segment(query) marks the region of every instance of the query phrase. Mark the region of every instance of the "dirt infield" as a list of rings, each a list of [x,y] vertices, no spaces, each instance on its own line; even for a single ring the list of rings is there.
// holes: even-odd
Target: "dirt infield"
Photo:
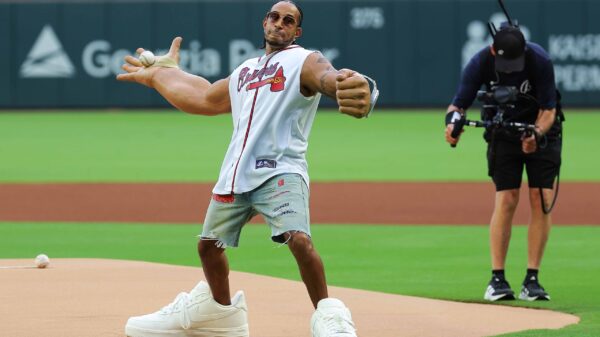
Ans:
[[[2,302],[0,309],[1,335],[15,337],[43,336],[48,337],[69,337],[90,336],[97,337],[124,336],[124,326],[128,317],[153,312],[172,301],[180,291],[189,291],[200,279],[202,272],[199,268],[185,267],[142,262],[90,259],[53,259],[48,269],[0,269],[0,298]],[[442,301],[334,287],[330,287],[331,296],[342,298],[351,309],[360,337],[465,337],[486,336],[531,329],[557,329],[580,321],[576,316],[549,311],[502,306]],[[244,289],[247,299],[251,337],[310,337],[309,322],[313,310],[302,283],[244,273],[233,272],[230,278],[233,290]],[[0,267],[32,264],[31,260],[0,260]]]
[[[91,184],[0,184],[0,221],[51,221],[106,222],[182,223],[202,223],[211,194],[212,184]],[[313,183],[311,187],[311,218],[313,223],[409,224],[449,224],[453,225],[488,224],[493,207],[494,191],[492,183],[402,183],[382,182],[378,183]],[[561,183],[557,207],[553,213],[553,223],[565,225],[600,225],[600,183],[580,183]],[[522,189],[521,202],[515,216],[514,224],[525,224],[528,220],[528,200],[526,189]]]
[[[3,268],[33,263],[25,260],[0,260],[0,288],[2,335],[14,337],[36,336],[55,337],[86,336],[124,336],[124,327],[127,317],[151,312],[170,302],[178,292],[191,289],[202,276],[201,269],[139,262],[73,259],[53,260],[50,269]],[[157,184],[0,184],[0,221],[192,223],[198,224],[202,222],[211,194],[212,184]],[[492,212],[494,191],[490,183],[314,183],[311,188],[311,218],[313,223],[415,224],[486,224]],[[548,311],[491,305],[459,303],[331,287],[330,294],[342,298],[352,309],[360,337],[437,336],[457,337],[486,336],[531,329],[557,329],[580,321],[576,316]],[[312,307],[302,283],[236,272],[230,276],[233,289],[243,288],[247,294],[252,337],[308,337]],[[600,183],[570,183],[562,184],[558,205],[553,215],[556,224],[600,224]],[[527,223],[527,196],[522,192],[522,203],[515,218],[515,223]]]

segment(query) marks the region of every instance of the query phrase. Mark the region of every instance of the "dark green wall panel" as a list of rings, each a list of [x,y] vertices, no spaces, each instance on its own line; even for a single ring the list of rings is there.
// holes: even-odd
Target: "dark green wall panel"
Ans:
[[[13,38],[12,45],[14,49],[16,66],[12,70],[15,77],[14,84],[13,101],[17,106],[46,107],[60,106],[60,85],[62,78],[51,77],[53,72],[60,70],[58,65],[64,65],[64,54],[60,53],[65,48],[61,44],[59,39],[62,23],[58,4],[26,4],[18,5],[14,4],[14,33],[17,38]],[[69,61],[66,61],[67,67],[67,74]],[[62,70],[60,76],[64,76]]]
[[[419,70],[416,77],[417,95],[417,104],[430,106],[449,102],[452,93],[455,89],[455,83],[448,79],[455,78],[453,65],[459,64],[459,55],[456,50],[458,40],[456,26],[448,22],[448,18],[456,17],[458,10],[455,4],[444,1],[428,1],[426,2],[419,2],[416,11],[417,20],[416,46],[418,50],[417,63]]]
[[[417,23],[418,19],[414,14],[417,6],[416,2],[401,2],[395,4],[392,12],[393,22],[393,32],[392,37],[388,42],[388,50],[392,55],[390,56],[393,61],[389,83],[391,83],[393,88],[393,97],[392,101],[396,104],[409,105],[416,105],[415,97],[417,96],[418,89],[415,84],[419,70],[415,65],[418,59]]]
[[[6,106],[11,104],[11,99],[12,95],[11,84],[12,73],[11,72],[10,43],[11,24],[10,15],[10,6],[7,4],[0,4],[0,50],[5,51],[0,53],[0,106]]]
[[[156,32],[155,22],[160,18],[156,14],[153,3],[141,3],[121,4],[111,3],[107,11],[107,15],[106,19],[108,23],[107,32],[107,37],[110,41],[111,63],[111,69],[116,71],[123,62],[123,57],[128,54],[134,54],[136,47],[148,46],[152,45],[154,41],[153,37]],[[142,86],[129,83],[118,82],[109,76],[104,80],[112,82],[107,88],[107,94],[106,101],[109,106],[146,106],[151,104],[152,100],[152,91]]]
[[[102,106],[106,104],[106,95],[108,88],[115,85],[112,74],[110,70],[111,66],[110,49],[109,45],[97,41],[104,41],[107,37],[107,28],[109,24],[106,20],[106,5],[102,4],[77,4],[63,5],[63,28],[61,36],[75,63],[76,73],[74,81],[65,81],[61,89],[61,101],[63,105],[76,107],[95,106]],[[81,22],[86,22],[86,32],[82,35],[81,28]],[[98,76],[109,76],[108,80]]]
[[[139,46],[161,53],[167,51],[174,36],[184,37],[181,52],[183,69],[212,81],[225,77],[244,60],[265,53],[260,47],[263,34],[262,21],[272,1],[228,1],[87,2],[29,3],[0,4],[0,48],[9,52],[0,54],[0,108],[33,107],[48,108],[71,107],[147,107],[168,106],[167,102],[153,91],[138,85],[115,81],[125,55],[134,53]],[[336,68],[351,68],[375,78],[381,89],[380,104],[390,106],[446,106],[455,92],[463,65],[476,51],[490,44],[486,24],[490,20],[500,21],[504,16],[494,0],[410,0],[338,1],[302,1],[304,13],[303,35],[298,41],[303,47],[322,51]],[[600,2],[592,0],[505,0],[507,7],[533,41],[547,49],[555,64],[557,83],[563,94],[566,105],[600,106],[600,22],[595,18],[600,11]],[[333,101],[326,99],[323,104],[334,105]]]

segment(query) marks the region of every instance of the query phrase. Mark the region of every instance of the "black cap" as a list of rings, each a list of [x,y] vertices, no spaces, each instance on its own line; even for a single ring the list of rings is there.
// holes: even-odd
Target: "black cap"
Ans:
[[[501,29],[496,34],[494,38],[493,46],[495,53],[495,63],[496,71],[503,72],[518,72],[523,70],[525,66],[525,56],[526,44],[524,36],[518,27],[510,26]]]

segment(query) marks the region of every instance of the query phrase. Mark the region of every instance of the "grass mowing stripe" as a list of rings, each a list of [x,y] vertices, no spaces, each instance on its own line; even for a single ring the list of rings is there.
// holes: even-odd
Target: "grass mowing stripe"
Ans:
[[[213,117],[193,116],[178,112],[105,112],[42,113],[0,113],[0,182],[180,182],[191,181],[212,182],[216,180],[232,131],[231,117],[227,115]],[[443,141],[443,120],[440,111],[407,111],[380,111],[368,119],[358,120],[336,113],[319,111],[311,133],[308,158],[312,181],[456,181],[488,181],[486,174],[485,146],[480,129],[467,129],[458,148],[452,149]],[[588,155],[594,152],[591,145],[600,143],[600,135],[592,127],[600,123],[600,114],[570,112],[567,116],[562,175],[563,181],[600,181],[600,157]]]
[[[490,277],[487,227],[421,226],[314,225],[313,230],[315,244],[325,262],[329,283],[334,285],[392,293],[471,302],[482,302],[483,291]],[[182,265],[197,266],[196,243],[200,226],[180,225],[104,224],[68,224],[0,223],[0,258],[32,258],[40,252],[47,253],[51,258],[66,257],[87,257],[141,260]],[[581,324],[558,331],[529,332],[509,336],[598,336],[600,332],[600,293],[595,290],[600,282],[600,264],[597,238],[600,234],[600,227],[588,226],[554,227],[540,276],[542,283],[552,295],[553,301],[531,303],[517,301],[504,304],[550,309],[573,313],[583,318]],[[268,227],[250,224],[244,229],[239,248],[228,250],[232,269],[290,279],[299,280],[297,267],[287,248],[270,242]],[[507,267],[507,278],[517,291],[526,269],[526,227],[514,227]]]

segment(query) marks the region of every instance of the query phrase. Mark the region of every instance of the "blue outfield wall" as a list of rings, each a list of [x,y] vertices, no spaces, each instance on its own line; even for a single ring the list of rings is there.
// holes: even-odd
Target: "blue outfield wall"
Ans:
[[[130,54],[139,46],[161,53],[167,49],[173,37],[179,35],[185,38],[182,47],[182,68],[212,81],[225,77],[246,58],[261,54],[262,30],[261,21],[273,1],[215,1],[95,2],[27,2],[0,2],[0,108],[127,107],[158,107],[168,105],[160,96],[140,86],[118,82],[114,79],[125,55]],[[390,106],[435,106],[447,104],[452,98],[465,60],[490,42],[486,24],[489,20],[498,23],[504,18],[495,0],[406,0],[402,1],[299,1],[305,14],[304,35],[298,42],[305,47],[322,51],[336,67],[356,69],[376,79],[381,89],[380,104]],[[514,18],[518,19],[527,36],[547,49],[555,62],[556,80],[567,104],[573,106],[600,106],[600,21],[596,18],[600,10],[600,0],[507,0],[506,4]]]

